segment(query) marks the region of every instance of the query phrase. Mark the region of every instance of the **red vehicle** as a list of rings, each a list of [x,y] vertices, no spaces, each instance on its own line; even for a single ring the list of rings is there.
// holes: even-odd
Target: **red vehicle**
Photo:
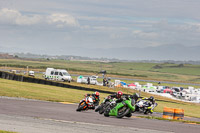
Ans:
[[[173,93],[171,89],[165,89],[164,88],[163,93],[167,93],[172,94]]]

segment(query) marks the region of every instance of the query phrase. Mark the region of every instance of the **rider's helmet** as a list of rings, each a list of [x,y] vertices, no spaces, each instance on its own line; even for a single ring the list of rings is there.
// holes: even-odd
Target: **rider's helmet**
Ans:
[[[99,92],[97,91],[93,94],[95,94],[95,96],[99,96]]]
[[[117,94],[117,98],[122,98],[120,97],[124,94],[120,91],[118,91]]]
[[[155,100],[153,96],[152,96],[148,99],[153,103],[155,103]]]
[[[134,100],[137,101],[139,97],[140,97],[138,93],[134,93],[133,96]]]

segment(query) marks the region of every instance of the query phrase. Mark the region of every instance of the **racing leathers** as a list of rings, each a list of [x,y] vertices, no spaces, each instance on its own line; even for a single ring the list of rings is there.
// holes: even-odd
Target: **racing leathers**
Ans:
[[[95,95],[96,94],[86,94],[86,96],[92,96],[93,98],[94,106],[98,106],[99,105],[100,97]]]

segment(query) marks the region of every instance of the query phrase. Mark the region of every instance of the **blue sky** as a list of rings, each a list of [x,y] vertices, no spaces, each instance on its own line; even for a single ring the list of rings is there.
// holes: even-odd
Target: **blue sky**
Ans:
[[[30,52],[40,54],[73,54],[78,55],[83,48],[96,49],[100,48],[105,49],[127,47],[135,48],[156,47],[164,45],[171,45],[180,44],[186,46],[200,46],[200,18],[199,14],[200,10],[200,0],[33,0],[0,0],[0,52],[7,52],[11,51],[22,52]],[[77,53],[70,52],[71,48],[76,49]]]

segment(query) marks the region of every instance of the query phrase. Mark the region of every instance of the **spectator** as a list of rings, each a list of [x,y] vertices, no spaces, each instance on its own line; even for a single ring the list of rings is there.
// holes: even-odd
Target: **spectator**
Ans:
[[[103,80],[103,86],[106,86],[106,83],[107,81],[105,77]]]
[[[87,82],[88,80],[88,84],[90,84],[90,78],[88,76]]]

